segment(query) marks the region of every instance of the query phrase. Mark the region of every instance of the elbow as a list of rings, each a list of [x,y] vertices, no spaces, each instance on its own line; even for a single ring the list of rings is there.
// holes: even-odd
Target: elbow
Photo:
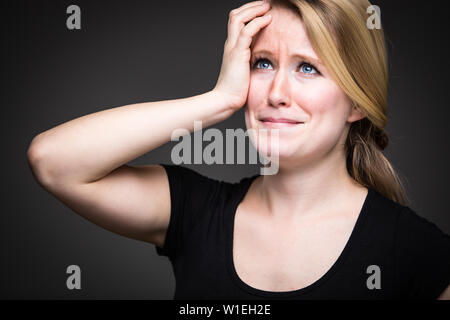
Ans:
[[[40,145],[38,145],[39,136],[35,136],[32,140],[27,150],[27,161],[28,165],[34,174],[36,170],[37,166],[40,161],[42,157],[42,149]]]
[[[48,150],[44,145],[42,139],[39,135],[34,137],[29,146],[27,150],[27,159],[28,165],[32,173],[34,178],[42,187],[46,188],[50,185],[52,180],[51,175],[49,171]]]

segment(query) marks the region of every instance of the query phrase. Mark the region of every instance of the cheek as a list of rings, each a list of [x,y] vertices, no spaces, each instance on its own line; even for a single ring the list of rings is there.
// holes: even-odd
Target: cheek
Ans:
[[[251,112],[252,111],[253,111],[254,106],[262,105],[262,101],[263,102],[266,95],[268,94],[269,86],[264,84],[264,82],[258,81],[250,81],[249,89],[247,99],[247,104]]]
[[[263,83],[255,81],[250,82],[246,105],[244,106],[245,110],[245,120],[247,129],[252,128],[256,128],[256,124],[254,119],[256,110],[259,106],[264,105],[264,100],[268,89],[264,87]]]
[[[311,147],[318,148],[316,152],[325,152],[335,146],[342,137],[343,132],[345,128],[346,122],[351,106],[350,100],[344,92],[332,81],[324,81],[313,86],[305,87],[303,93],[298,95],[299,103],[310,116],[309,128]]]
[[[344,93],[335,83],[327,79],[312,81],[299,87],[296,93],[296,100],[299,106],[305,110],[311,117],[318,116],[329,115],[334,117],[341,113],[349,103],[347,96]]]

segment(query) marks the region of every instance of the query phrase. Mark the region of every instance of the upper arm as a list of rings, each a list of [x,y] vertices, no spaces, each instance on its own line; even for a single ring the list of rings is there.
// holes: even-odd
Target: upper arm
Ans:
[[[442,293],[438,298],[438,300],[450,300],[450,284]]]
[[[435,299],[443,295],[450,282],[450,236],[442,231],[432,222],[420,216],[410,208],[406,207],[400,212],[398,223],[397,236],[397,261],[396,276],[403,291],[409,298],[430,299]]]
[[[169,223],[171,206],[168,178],[165,169],[160,165],[133,166],[123,165],[101,179],[91,183],[83,184],[67,184],[61,183],[51,191],[56,197],[81,216],[101,227],[120,235],[154,244],[161,247],[163,246],[166,231]]]

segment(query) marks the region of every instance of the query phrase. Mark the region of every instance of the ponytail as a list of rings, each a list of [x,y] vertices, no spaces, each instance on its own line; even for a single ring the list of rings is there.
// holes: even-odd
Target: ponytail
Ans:
[[[366,116],[360,120],[351,123],[345,146],[347,169],[350,175],[355,181],[364,186],[375,190],[387,198],[404,206],[408,205],[405,190],[397,173],[382,152],[387,147],[389,140],[384,130],[387,120],[387,102],[388,80],[387,55],[383,29],[369,29],[366,25],[367,15],[366,10],[371,4],[366,0],[270,0],[275,5],[283,5],[298,13],[304,25],[314,50],[323,62],[335,81],[351,100]]]
[[[351,177],[360,184],[366,187],[369,187],[377,191],[384,196],[400,204],[405,206],[409,205],[405,190],[401,180],[386,157],[384,155],[382,151],[387,147],[389,140],[387,135],[383,130],[376,127],[366,118],[364,118],[351,124],[346,143],[346,149],[347,169]]]

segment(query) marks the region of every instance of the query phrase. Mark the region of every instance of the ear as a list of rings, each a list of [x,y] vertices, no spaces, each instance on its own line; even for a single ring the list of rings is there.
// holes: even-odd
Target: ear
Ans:
[[[352,103],[352,107],[347,120],[349,122],[354,122],[366,117],[366,113],[359,108],[355,103]]]

